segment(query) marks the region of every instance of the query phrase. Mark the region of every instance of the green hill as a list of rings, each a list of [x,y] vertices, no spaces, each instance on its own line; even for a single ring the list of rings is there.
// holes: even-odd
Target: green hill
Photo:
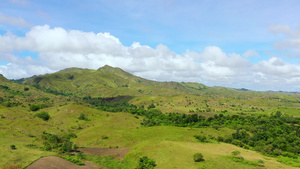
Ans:
[[[84,148],[131,148],[123,160],[107,156],[92,155],[84,154],[85,159],[109,168],[136,168],[139,164],[139,159],[146,156],[154,160],[157,166],[154,168],[294,168],[300,166],[299,153],[300,133],[299,129],[300,121],[300,95],[296,93],[274,92],[259,92],[243,89],[236,89],[220,87],[209,87],[199,83],[173,82],[158,82],[145,79],[133,75],[118,68],[114,68],[107,65],[97,70],[74,68],[68,68],[55,73],[37,76],[29,78],[11,81],[0,75],[0,166],[6,167],[16,165],[24,168],[42,156],[58,155],[65,155],[69,153],[68,145],[75,145]],[[194,162],[193,157],[194,153],[202,153],[205,161],[201,162]],[[237,155],[232,155],[233,151],[238,151]]]

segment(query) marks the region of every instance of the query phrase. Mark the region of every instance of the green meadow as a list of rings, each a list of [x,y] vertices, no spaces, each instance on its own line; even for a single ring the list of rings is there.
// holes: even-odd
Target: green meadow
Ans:
[[[139,159],[145,156],[155,161],[156,167],[164,169],[175,168],[201,169],[206,168],[242,168],[295,168],[300,166],[299,157],[300,150],[296,141],[299,137],[297,128],[300,124],[300,94],[296,93],[274,92],[260,92],[219,87],[208,87],[198,83],[158,82],[149,80],[134,76],[118,68],[106,66],[96,70],[73,68],[67,69],[51,74],[36,76],[30,78],[11,81],[1,77],[0,85],[0,166],[6,167],[16,165],[20,168],[24,168],[40,158],[46,156],[59,156],[74,151],[64,147],[71,143],[81,148],[131,148],[122,160],[109,157],[104,157],[84,154],[87,160],[97,163],[108,168],[136,168],[139,164]],[[201,153],[205,161],[195,162],[192,156],[197,153]],[[268,138],[259,138],[261,130],[268,133]],[[275,124],[276,130],[269,129],[269,123]],[[201,141],[194,136],[204,136],[206,141]],[[237,150],[240,154],[237,158],[231,154]],[[285,137],[280,140],[276,140],[275,136]],[[46,117],[37,115],[43,113]],[[288,133],[284,131],[295,131]],[[148,106],[153,104],[153,108]]]

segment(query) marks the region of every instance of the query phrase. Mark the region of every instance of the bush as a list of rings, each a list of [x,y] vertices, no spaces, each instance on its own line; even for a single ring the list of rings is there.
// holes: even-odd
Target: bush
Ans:
[[[135,169],[152,169],[156,166],[155,161],[145,156],[139,159],[139,166]]]
[[[62,158],[73,163],[81,166],[85,164],[82,162],[82,158],[81,158],[78,156],[70,155],[66,155],[68,156],[61,156],[61,158]]]
[[[36,111],[40,109],[41,108],[37,105],[34,104],[30,106],[30,110],[32,111]]]
[[[45,104],[34,104],[30,106],[30,110],[32,111],[36,111],[40,109],[46,108],[49,107]]]
[[[74,144],[73,147],[73,148],[76,153],[79,147],[78,146],[78,145]],[[82,153],[81,151],[80,153]]]
[[[239,156],[241,152],[236,150],[237,151],[233,151],[231,154],[235,156]]]
[[[44,120],[44,121],[48,121],[50,118],[50,114],[49,116],[48,112],[43,112],[45,111],[38,113],[35,114],[35,116]]]
[[[146,108],[150,109],[155,108],[155,106],[153,103],[151,104]]]
[[[80,120],[88,120],[87,115],[82,113],[81,113],[79,117],[77,118]]]
[[[194,162],[198,162],[205,161],[203,157],[202,153],[196,153],[195,155],[194,153],[193,159],[194,157]]]
[[[64,152],[68,152],[67,153],[72,151],[72,147],[73,143],[71,141],[67,140],[63,143],[62,147],[62,151]]]
[[[10,145],[10,148],[13,150],[17,149],[16,148],[16,146],[14,145]]]
[[[208,141],[205,135],[195,135],[194,137],[201,142],[208,142]]]
[[[218,142],[223,142],[224,140],[224,138],[222,136],[218,136],[217,139]]]

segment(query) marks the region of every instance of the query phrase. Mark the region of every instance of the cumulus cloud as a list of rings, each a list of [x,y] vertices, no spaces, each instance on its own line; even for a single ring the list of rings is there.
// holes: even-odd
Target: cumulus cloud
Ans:
[[[9,78],[20,78],[40,74],[51,73],[69,67],[76,67],[96,69],[107,64],[112,66],[119,67],[136,75],[150,79],[164,81],[194,81],[211,85],[217,85],[235,87],[244,87],[255,88],[260,85],[267,85],[271,82],[280,86],[279,82],[284,82],[284,84],[295,84],[300,82],[300,67],[295,64],[287,63],[277,57],[270,58],[269,60],[264,60],[254,65],[250,63],[248,57],[258,55],[255,51],[250,50],[241,55],[236,53],[226,53],[220,48],[216,46],[209,46],[205,47],[202,53],[188,51],[182,54],[178,54],[172,51],[166,46],[162,44],[157,45],[155,48],[135,42],[130,46],[124,46],[118,38],[108,33],[103,33],[85,32],[77,30],[66,30],[59,27],[51,28],[47,25],[42,26],[35,26],[23,36],[17,36],[11,33],[0,35],[0,58],[10,64],[0,65],[0,73]],[[22,51],[30,51],[38,54],[38,56],[26,56],[20,57],[15,53],[22,53]]]
[[[294,77],[300,77],[300,65],[293,64],[284,62],[282,59],[275,57],[273,57],[268,60],[265,60],[261,61],[255,65],[253,66],[253,70],[264,74],[273,75],[273,76],[289,78]]]
[[[2,15],[4,14],[0,13],[0,23],[5,23],[11,25],[22,27],[31,27],[32,25],[26,21],[21,17],[17,17]]]

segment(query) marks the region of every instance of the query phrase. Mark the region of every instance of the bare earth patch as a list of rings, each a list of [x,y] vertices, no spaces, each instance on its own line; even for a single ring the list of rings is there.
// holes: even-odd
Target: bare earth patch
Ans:
[[[86,154],[101,155],[111,155],[116,156],[116,159],[123,159],[126,154],[130,151],[130,148],[115,148],[109,149],[93,148],[80,148],[79,151],[81,151]]]
[[[81,166],[74,164],[68,161],[58,157],[52,156],[48,156],[50,157],[44,157],[38,160],[26,168],[29,169],[98,169],[100,166],[96,164],[86,161],[83,163],[86,165]]]

